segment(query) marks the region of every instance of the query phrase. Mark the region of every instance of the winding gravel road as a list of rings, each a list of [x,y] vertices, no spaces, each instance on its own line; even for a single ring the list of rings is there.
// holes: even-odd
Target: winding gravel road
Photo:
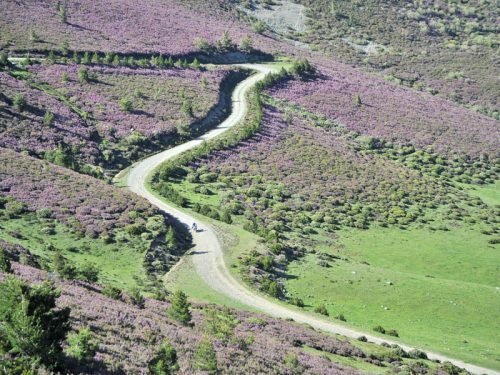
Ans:
[[[263,312],[272,316],[282,318],[290,318],[298,322],[308,324],[317,329],[354,338],[364,335],[372,342],[379,343],[385,342],[398,344],[406,350],[413,348],[389,339],[382,339],[363,332],[357,331],[311,315],[293,310],[262,297],[238,282],[230,273],[224,262],[223,248],[214,230],[207,224],[198,222],[200,227],[205,229],[201,232],[193,233],[193,241],[195,246],[191,252],[196,271],[209,286],[235,300],[258,309]],[[130,190],[145,198],[160,209],[175,217],[181,222],[189,227],[196,221],[193,217],[167,204],[148,191],[145,185],[150,174],[161,164],[185,151],[199,146],[202,142],[216,137],[235,125],[244,118],[247,107],[245,96],[255,83],[264,78],[267,73],[271,72],[275,69],[268,66],[256,64],[242,64],[237,66],[255,70],[257,72],[239,84],[235,89],[232,96],[232,114],[217,127],[200,137],[147,158],[133,165],[128,175],[127,184]],[[448,361],[473,373],[497,375],[500,373],[489,369],[483,368],[441,355],[425,351],[430,359],[437,359],[443,361]]]

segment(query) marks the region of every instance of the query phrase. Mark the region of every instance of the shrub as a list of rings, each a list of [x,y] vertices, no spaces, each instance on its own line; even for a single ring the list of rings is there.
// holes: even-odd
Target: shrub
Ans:
[[[178,321],[184,325],[189,325],[191,321],[190,303],[188,302],[186,294],[179,290],[173,294],[173,295],[169,309],[167,311],[168,316],[173,319]]]
[[[87,262],[83,264],[83,265],[80,269],[79,274],[81,279],[88,282],[97,283],[99,279],[99,274],[100,270],[99,269],[95,264],[90,262]]]
[[[417,349],[413,349],[408,352],[408,356],[409,358],[418,359],[428,359],[427,355],[426,353],[422,351]]]
[[[303,308],[305,305],[302,299],[298,298],[299,297],[295,297],[290,300],[290,303],[296,306]]]
[[[232,218],[228,210],[223,210],[221,214],[220,215],[220,221],[224,222],[228,224],[231,224],[232,222]]]
[[[191,100],[187,99],[183,101],[182,108],[182,112],[188,117],[192,117],[193,115],[193,106]]]
[[[81,66],[78,72],[78,79],[81,84],[89,82],[89,75],[88,70],[82,67]]]
[[[252,52],[253,48],[252,42],[252,38],[248,35],[247,35],[240,41],[239,48],[240,50],[244,52],[248,53]]]
[[[340,321],[344,321],[345,323],[346,319],[345,316],[343,314],[339,314],[334,318],[340,320]]]
[[[76,269],[66,257],[64,257],[60,251],[56,251],[53,256],[52,261],[52,270],[58,274],[61,278],[70,279],[74,279],[77,275]]]
[[[43,120],[44,125],[48,126],[52,126],[54,122],[55,118],[55,115],[49,111],[46,111],[44,115]]]
[[[67,23],[67,13],[66,6],[60,3],[58,3],[57,8],[57,13],[59,18],[61,22],[66,23]]]
[[[259,34],[260,34],[264,33],[267,29],[267,26],[265,22],[258,20],[260,21],[255,22],[252,26],[253,31]]]
[[[297,355],[294,353],[289,353],[285,356],[284,361],[284,363],[287,368],[297,371],[300,365]]]
[[[118,288],[111,286],[105,286],[103,290],[102,289],[102,294],[106,296],[115,300],[119,300],[121,297],[121,295],[122,291]]]
[[[386,330],[381,326],[379,325],[375,327],[374,326],[373,331],[378,332],[384,334],[386,333]]]
[[[239,322],[236,316],[227,308],[221,310],[214,308],[207,308],[205,311],[205,316],[204,329],[206,333],[219,339],[226,344],[230,338],[234,335],[234,331]]]
[[[0,353],[11,353],[7,356],[2,358],[2,366],[9,368],[11,365],[18,369],[16,373],[34,373],[33,368],[41,364],[51,369],[57,369],[61,363],[62,345],[69,329],[69,322],[70,308],[56,308],[56,300],[60,295],[49,282],[45,282],[36,286],[29,286],[13,276],[0,283]]]
[[[133,104],[131,100],[130,99],[125,97],[120,100],[119,105],[120,109],[125,112],[131,112],[133,108]]]
[[[7,255],[6,251],[2,248],[0,246],[0,272],[9,273],[13,272],[12,271],[11,267],[11,263]]]
[[[202,51],[207,52],[211,49],[211,45],[210,44],[206,39],[202,38],[198,38],[193,42],[194,46]]]
[[[15,109],[19,111],[23,111],[26,107],[27,103],[25,97],[21,94],[16,94],[13,99],[13,105]]]
[[[314,312],[317,313],[327,316],[329,316],[329,314],[325,305],[324,304],[320,304],[314,308]]]
[[[136,287],[131,290],[130,297],[131,303],[141,309],[143,309],[145,305],[145,300],[140,290]]]
[[[386,334],[391,336],[398,337],[399,337],[399,336],[398,332],[394,329],[389,329],[391,330],[386,331]]]
[[[155,355],[148,364],[148,369],[151,374],[160,375],[168,375],[176,373],[179,369],[179,366],[177,362],[177,353],[174,347],[170,343],[169,341],[165,340]]]
[[[8,53],[5,51],[1,51],[0,54],[0,66],[8,66],[9,64],[8,57]]]
[[[199,370],[206,371],[210,374],[217,374],[217,362],[216,353],[210,340],[204,337],[200,343],[195,353],[194,358],[193,367]]]
[[[273,297],[278,298],[280,294],[280,289],[276,281],[271,281],[273,282],[270,282],[268,287],[267,290],[268,294]]]
[[[368,338],[367,340],[366,336],[360,336],[359,338],[358,336],[358,341],[364,342],[368,342]]]
[[[80,361],[88,361],[92,359],[95,355],[98,348],[98,345],[91,331],[87,328],[83,328],[77,333],[71,333],[68,337],[68,347],[65,352],[70,356]]]

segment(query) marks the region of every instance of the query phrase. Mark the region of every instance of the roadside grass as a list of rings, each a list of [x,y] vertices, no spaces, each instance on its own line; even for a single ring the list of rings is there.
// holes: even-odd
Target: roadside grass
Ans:
[[[99,283],[113,286],[128,290],[137,285],[137,278],[143,278],[143,253],[124,244],[115,243],[107,244],[104,240],[78,236],[63,224],[56,222],[54,235],[48,235],[43,232],[44,225],[38,221],[34,214],[26,214],[19,218],[0,221],[0,238],[9,243],[21,245],[35,255],[40,257],[43,262],[49,266],[54,250],[49,250],[51,245],[79,267],[86,262],[91,262],[97,265],[100,270]],[[15,237],[10,234],[16,233]]]

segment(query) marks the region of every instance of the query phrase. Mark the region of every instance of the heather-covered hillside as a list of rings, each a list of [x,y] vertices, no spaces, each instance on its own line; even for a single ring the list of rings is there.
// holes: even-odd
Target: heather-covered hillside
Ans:
[[[196,369],[195,351],[204,337],[212,341],[216,354],[217,368],[220,373],[265,373],[296,374],[298,369],[305,374],[329,374],[333,373],[358,374],[357,370],[333,363],[326,358],[304,352],[300,347],[307,346],[328,353],[336,354],[346,358],[353,357],[362,361],[377,363],[377,359],[368,357],[363,351],[349,343],[318,333],[311,329],[289,322],[273,319],[260,315],[225,309],[208,305],[197,305],[193,307],[193,326],[185,326],[167,316],[168,303],[146,298],[143,308],[132,304],[129,297],[123,293],[117,300],[102,295],[99,287],[84,283],[56,280],[55,284],[62,293],[56,304],[60,308],[71,307],[70,321],[73,330],[84,327],[90,328],[98,343],[98,350],[87,366],[77,367],[73,370],[86,374],[104,373],[115,374],[146,374],[148,366],[164,339],[168,340],[177,351],[181,374],[205,373]],[[48,277],[46,273],[30,267],[14,264],[14,273],[30,283],[39,283]],[[0,281],[8,275],[0,273]],[[213,310],[220,315],[213,317]]]
[[[24,0],[20,1],[8,0],[2,3],[2,11],[0,15],[0,27],[3,46],[10,45],[16,50],[48,50],[59,49],[64,45],[73,50],[130,53],[162,53],[166,55],[183,55],[200,50],[194,41],[203,38],[213,45],[220,39],[224,31],[230,30],[232,38],[238,43],[247,34],[254,33],[240,24],[235,24],[226,18],[205,15],[202,8],[197,11],[190,10],[177,1],[150,0],[141,3],[134,1],[98,1],[82,0],[62,3],[54,0]]]
[[[277,85],[270,90],[271,94],[291,102],[299,104],[310,111],[327,117],[358,133],[402,145],[412,145],[419,148],[430,147],[441,154],[458,156],[465,155],[476,159],[482,154],[497,158],[500,145],[498,121],[463,108],[443,99],[420,93],[374,78],[343,65],[338,65],[323,59],[318,61],[318,78],[305,81],[296,80]]]
[[[171,67],[167,69],[118,67],[102,63],[71,64],[51,63],[48,59],[43,63],[29,66],[27,71],[10,66],[0,73],[0,85],[2,92],[0,99],[0,145],[19,151],[28,151],[30,154],[73,169],[96,175],[101,174],[100,168],[115,168],[128,164],[146,152],[172,142],[177,138],[189,134],[194,124],[201,125],[209,112],[213,118],[220,117],[227,105],[224,90],[228,90],[243,76],[228,69],[205,70]],[[61,154],[67,160],[57,160],[57,154]]]
[[[361,66],[370,71],[380,73],[388,79],[421,90],[432,92],[497,118],[499,101],[498,90],[499,80],[498,57],[496,53],[499,44],[498,33],[498,8],[493,1],[471,1],[465,2],[443,1],[390,1],[302,0],[298,2],[307,7],[308,19],[308,31],[291,37],[309,44],[315,49],[331,54],[334,58]]]

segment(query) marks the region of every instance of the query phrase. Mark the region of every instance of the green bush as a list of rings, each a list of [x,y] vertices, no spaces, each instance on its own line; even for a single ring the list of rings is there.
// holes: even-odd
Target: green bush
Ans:
[[[217,368],[217,362],[216,353],[212,343],[209,339],[205,338],[201,340],[201,341],[196,351],[194,356],[193,367],[198,370],[206,371],[210,374],[216,374],[218,369]]]
[[[132,304],[140,308],[141,309],[143,309],[145,305],[145,300],[140,290],[136,287],[132,289],[130,293],[130,299]]]
[[[329,316],[329,314],[327,310],[325,305],[324,304],[320,304],[314,308],[314,312],[320,314],[327,316]]]
[[[13,99],[13,105],[15,109],[19,111],[23,111],[26,108],[27,104],[25,97],[21,94],[16,94]]]
[[[173,319],[178,321],[184,325],[189,325],[191,321],[190,303],[188,302],[186,294],[179,290],[173,294],[170,306],[167,311],[168,316]]]
[[[4,249],[0,247],[0,272],[9,273],[13,272],[12,271],[11,267],[11,263],[7,255],[7,253]]]
[[[85,262],[81,267],[79,271],[79,278],[82,280],[93,283],[97,283],[99,279],[99,275],[100,271],[98,267],[93,263],[89,262]]]
[[[173,347],[168,340],[164,340],[161,346],[154,356],[148,364],[148,368],[150,373],[156,375],[168,375],[176,373],[179,370],[179,366],[177,362],[177,353],[174,347]]]
[[[68,335],[68,347],[65,352],[71,357],[75,358],[79,361],[88,361],[92,359],[95,355],[98,348],[98,345],[91,331],[87,328],[83,328],[76,333],[72,333]]]
[[[102,291],[102,294],[106,296],[115,300],[119,300],[121,297],[121,295],[122,291],[118,288],[111,286],[105,286]]]
[[[129,98],[125,97],[120,100],[119,105],[120,109],[124,112],[131,112],[133,109],[133,104],[131,100]]]

